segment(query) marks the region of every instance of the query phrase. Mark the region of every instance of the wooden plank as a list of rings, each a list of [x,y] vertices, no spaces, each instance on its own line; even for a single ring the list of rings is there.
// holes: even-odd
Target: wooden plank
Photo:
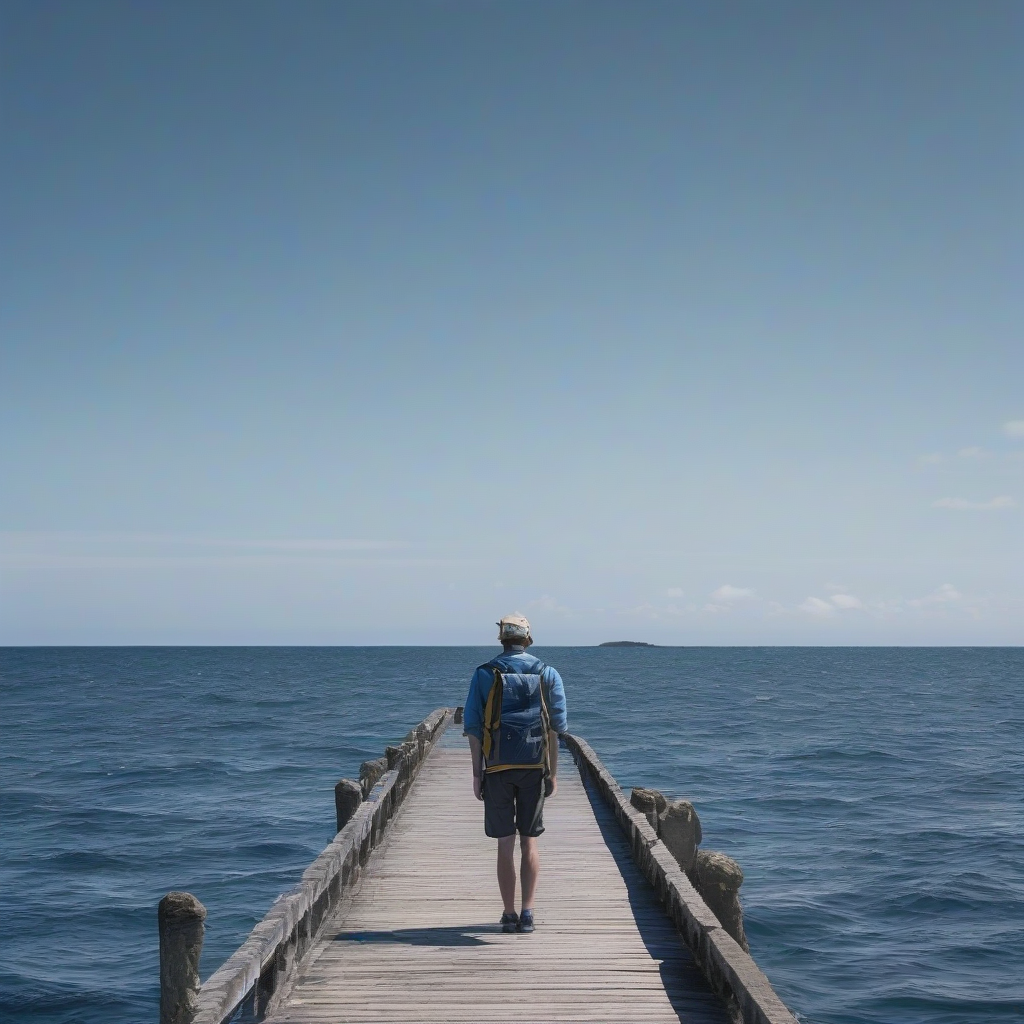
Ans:
[[[495,879],[495,842],[482,835],[483,806],[472,797],[468,748],[454,729],[436,744],[382,843],[277,1010],[268,1019],[275,1024],[442,1022],[475,1024],[609,1021],[727,1023],[725,1008],[707,986],[646,881],[630,859],[625,840],[605,804],[590,799],[568,756],[563,754],[558,796],[545,805],[546,832],[539,840],[542,864],[536,911],[537,931],[530,935],[502,934],[497,924],[502,909]]]

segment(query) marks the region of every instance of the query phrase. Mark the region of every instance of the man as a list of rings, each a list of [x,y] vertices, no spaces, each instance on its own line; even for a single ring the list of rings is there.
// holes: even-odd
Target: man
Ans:
[[[468,737],[472,758],[474,796],[485,805],[485,835],[497,839],[497,881],[505,909],[500,922],[503,932],[532,932],[534,928],[533,907],[540,866],[537,838],[544,830],[542,814],[545,797],[553,797],[557,791],[558,735],[567,731],[566,705],[562,680],[557,671],[526,652],[533,642],[529,621],[519,613],[503,617],[498,624],[503,653],[475,671],[464,709],[464,734]],[[515,833],[520,834],[522,913],[516,914]]]

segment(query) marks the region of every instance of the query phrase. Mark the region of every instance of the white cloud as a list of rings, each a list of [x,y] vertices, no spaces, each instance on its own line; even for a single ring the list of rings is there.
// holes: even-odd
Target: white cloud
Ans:
[[[622,609],[623,614],[659,621],[670,620],[677,620],[684,617],[690,612],[697,611],[696,606],[691,604],[682,607],[673,605],[663,606],[646,602],[637,606]]]
[[[853,595],[845,593],[835,593],[827,600],[814,596],[810,596],[798,606],[799,610],[807,614],[818,617],[828,617],[834,615],[838,610],[843,611],[863,608],[863,604],[860,599]]]
[[[1007,436],[1017,438],[1024,438],[1024,420],[1010,420],[1003,424],[1003,431]]]
[[[977,502],[964,499],[947,497],[936,500],[932,503],[932,507],[960,510],[988,511],[1016,507],[1016,502],[1011,496],[998,496],[984,502]]]
[[[984,449],[978,446],[963,447],[957,453],[960,458],[973,458],[975,459],[987,457],[989,453]]]
[[[566,613],[571,611],[568,607],[561,605],[555,598],[546,594],[529,603],[528,607],[542,611],[553,612]]]
[[[885,617],[891,614],[900,615],[906,611],[906,602],[901,598],[874,601],[872,604],[872,609],[883,617]]]
[[[946,604],[962,600],[963,595],[958,591],[956,587],[949,583],[944,583],[932,593],[923,598],[918,599],[914,599],[908,602],[911,606],[918,607],[940,604]]]
[[[684,596],[684,592],[682,588],[676,587],[671,587],[666,590],[666,595],[670,598],[680,598]]]
[[[956,608],[976,618],[980,617],[976,599],[966,598],[952,583],[944,583],[925,596],[911,599],[895,598],[871,602],[869,606],[870,612],[883,618],[902,615],[912,610],[925,614],[944,609],[949,610]]]
[[[624,609],[624,613],[628,615],[640,616],[654,620],[659,619],[662,610],[648,602],[631,608]]]
[[[944,456],[940,453],[930,453],[919,457],[918,462],[921,465],[936,465],[942,463]]]
[[[820,617],[826,617],[835,614],[836,608],[830,603],[817,597],[810,596],[798,606],[800,610],[812,615]]]
[[[755,594],[754,590],[750,588],[735,587],[729,584],[724,584],[711,593],[710,597],[712,602],[716,604],[728,604],[753,598]]]

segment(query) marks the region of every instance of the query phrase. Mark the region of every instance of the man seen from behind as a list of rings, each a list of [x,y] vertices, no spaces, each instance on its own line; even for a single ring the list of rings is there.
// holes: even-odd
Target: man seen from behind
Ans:
[[[542,813],[545,797],[553,797],[557,790],[558,736],[567,731],[566,704],[562,680],[557,671],[526,652],[533,641],[529,622],[519,613],[503,617],[498,624],[503,653],[476,669],[464,708],[464,732],[469,740],[472,758],[474,796],[484,802],[484,834],[497,840],[497,878],[504,909],[500,924],[504,932],[532,932],[534,928],[533,908],[540,866],[537,838],[544,830]],[[521,913],[516,914],[515,834],[520,835],[521,855],[520,877],[522,894]]]

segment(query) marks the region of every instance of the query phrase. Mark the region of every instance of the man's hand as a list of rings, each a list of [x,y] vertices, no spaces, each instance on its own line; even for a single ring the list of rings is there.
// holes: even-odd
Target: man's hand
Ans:
[[[481,776],[474,774],[473,779],[473,790],[475,798],[481,801],[483,800],[482,787],[482,781]]]
[[[557,791],[557,778],[554,776],[549,776],[545,779],[544,786],[545,797],[550,798],[556,795]]]

